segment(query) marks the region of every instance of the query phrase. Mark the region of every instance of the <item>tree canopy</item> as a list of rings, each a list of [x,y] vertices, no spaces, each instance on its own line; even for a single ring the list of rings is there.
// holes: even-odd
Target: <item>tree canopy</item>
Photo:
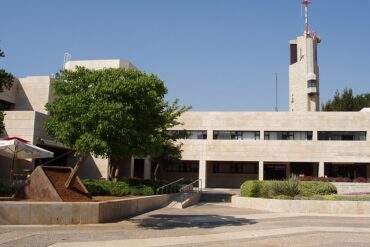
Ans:
[[[13,83],[13,80],[14,78],[12,74],[7,72],[5,69],[0,69],[0,92],[3,92],[5,88],[6,89],[10,89]],[[3,109],[4,111],[4,106],[1,102],[0,105],[0,133],[5,129],[4,120],[4,114]],[[0,49],[0,58],[6,57],[5,56],[4,52]]]
[[[188,107],[178,105],[177,99],[172,103],[167,102],[164,98],[167,93],[167,89],[164,83],[155,75],[142,72],[137,70],[117,68],[112,68],[100,70],[90,70],[83,67],[77,67],[75,71],[65,70],[61,72],[61,77],[55,80],[54,85],[56,99],[45,106],[51,114],[44,127],[47,133],[58,141],[73,149],[79,154],[85,155],[89,154],[117,159],[133,155],[138,156],[145,156],[149,155],[156,157],[166,154],[169,149],[171,154],[177,155],[181,146],[175,143],[167,131],[171,127],[180,124],[177,119]]]
[[[353,92],[351,88],[347,89],[346,87],[341,94],[338,90],[337,90],[332,100],[328,100],[326,103],[322,104],[322,111],[359,111],[364,108],[366,107],[370,107],[370,93],[355,95],[353,95]]]

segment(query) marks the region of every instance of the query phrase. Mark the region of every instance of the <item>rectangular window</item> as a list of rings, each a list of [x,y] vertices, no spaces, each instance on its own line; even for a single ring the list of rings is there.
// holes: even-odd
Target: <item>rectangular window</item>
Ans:
[[[257,174],[258,172],[258,163],[252,162],[254,163],[250,163],[242,162],[244,163],[232,162],[216,162],[212,164],[213,169],[213,173],[217,173],[246,174]]]
[[[318,131],[318,140],[322,140],[341,141],[366,141],[366,131]]]
[[[191,139],[196,140],[194,139],[203,140],[207,139],[207,131],[205,130],[169,130],[168,133],[171,136],[178,139]]]
[[[165,163],[164,166],[164,170],[168,173],[198,173],[199,171],[199,163],[195,161],[184,161],[180,162],[170,163]]]
[[[265,131],[264,134],[264,140],[312,140],[313,131]]]
[[[290,64],[293,64],[297,62],[298,60],[297,45],[298,44],[290,44]]]
[[[213,139],[216,140],[259,140],[260,138],[260,132],[258,131],[213,131]]]
[[[317,87],[317,81],[315,80],[310,80],[306,83],[308,84],[308,88],[315,87]]]
[[[187,132],[187,136],[186,139],[207,139],[207,131],[185,131]]]

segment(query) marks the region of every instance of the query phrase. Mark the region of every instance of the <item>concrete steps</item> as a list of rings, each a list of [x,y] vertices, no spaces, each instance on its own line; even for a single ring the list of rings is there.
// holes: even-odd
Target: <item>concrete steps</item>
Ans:
[[[222,203],[228,202],[226,203],[231,203],[231,197],[234,195],[229,193],[215,192],[202,192],[201,199],[200,197],[200,202],[210,202],[215,203],[220,202],[218,203],[224,202]]]
[[[168,205],[167,204],[167,208],[176,208],[180,209],[185,208],[197,203],[199,200],[201,196],[202,195],[198,192],[194,193],[180,193],[176,195],[172,198],[172,202]]]

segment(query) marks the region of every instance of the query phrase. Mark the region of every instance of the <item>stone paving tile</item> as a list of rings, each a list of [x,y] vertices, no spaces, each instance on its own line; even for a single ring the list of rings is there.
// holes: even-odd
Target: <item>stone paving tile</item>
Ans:
[[[229,247],[238,246],[268,247],[349,247],[347,246],[356,247],[368,247],[370,244],[370,238],[369,234],[343,233],[306,233],[302,234],[295,234],[288,236],[276,236],[266,239],[259,239],[231,241],[214,243],[211,245],[216,247],[221,246]],[[203,244],[181,245],[176,246],[183,247],[200,247],[211,246],[208,242]]]
[[[72,242],[81,242],[132,239],[143,239],[163,237],[178,237],[185,236],[186,239],[196,234],[201,239],[207,235],[229,233],[234,236],[239,236],[238,232],[246,234],[255,231],[266,232],[284,232],[284,229],[309,226],[329,227],[349,227],[361,229],[370,229],[370,218],[350,217],[298,216],[294,215],[280,214],[251,210],[231,208],[226,205],[200,204],[184,210],[166,208],[150,212],[130,219],[108,224],[63,226],[0,226],[0,234],[13,231],[14,236],[19,238],[14,241],[0,245],[1,247],[36,246],[48,246],[55,243]],[[352,245],[340,245],[346,242],[340,241],[335,242],[335,236],[345,236],[347,240],[351,239],[355,247],[360,246],[364,243],[370,243],[370,239],[366,238],[366,234],[346,233],[308,233],[296,234],[290,236],[278,235],[261,239],[244,239],[206,243],[194,243],[190,246],[288,246],[286,245],[276,245],[284,242],[289,243],[293,246],[313,247],[320,246],[336,247]],[[334,242],[316,242],[323,237],[332,238]],[[299,238],[309,236],[305,242],[300,242]],[[312,245],[303,245],[308,243]]]

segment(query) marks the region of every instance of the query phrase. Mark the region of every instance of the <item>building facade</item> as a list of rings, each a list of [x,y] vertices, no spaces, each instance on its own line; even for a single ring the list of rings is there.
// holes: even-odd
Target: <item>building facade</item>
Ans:
[[[122,177],[140,177],[146,179],[152,178],[155,170],[157,177],[170,181],[182,178],[193,180],[201,179],[201,187],[238,188],[245,180],[284,179],[295,173],[301,176],[328,177],[370,178],[370,112],[367,108],[360,112],[319,112],[320,100],[319,68],[317,58],[317,47],[320,42],[318,35],[309,32],[306,6],[306,26],[304,34],[290,41],[289,90],[289,112],[187,112],[178,119],[184,124],[168,131],[186,131],[188,138],[178,141],[183,143],[182,161],[164,163],[157,167],[149,158],[134,157],[120,161],[121,167],[117,176]],[[59,158],[48,165],[72,166],[77,161],[70,149],[55,142],[43,132],[42,126],[48,116],[44,106],[54,99],[52,87],[53,77],[47,76],[18,78],[11,89],[0,94],[0,100],[8,104],[5,120],[6,130],[2,137],[17,136],[54,152]],[[65,64],[65,69],[73,70],[77,66],[83,66],[90,69],[115,68],[128,68],[137,69],[130,62],[121,60],[91,60],[89,61],[70,61]],[[108,178],[109,159],[89,157],[79,175],[84,178]],[[16,161],[15,174],[39,165],[45,164],[44,160]],[[12,161],[1,157],[0,176],[5,177]]]
[[[16,160],[14,170],[15,176],[23,177],[37,166],[42,164],[61,166],[72,166],[78,161],[72,150],[56,142],[44,132],[43,125],[49,115],[45,108],[46,103],[53,101],[54,97],[52,84],[55,76],[29,76],[24,78],[16,78],[11,89],[0,93],[0,100],[7,108],[5,112],[5,131],[1,134],[1,138],[16,136],[29,141],[32,144],[37,145],[53,152],[58,159]],[[97,157],[89,156],[79,174],[82,178],[107,178],[109,160]],[[113,60],[70,61],[65,64],[65,69],[73,69],[77,66],[84,66],[92,69],[113,68],[135,68],[129,61],[115,59]],[[0,156],[0,178],[7,178],[12,163],[11,159]]]

